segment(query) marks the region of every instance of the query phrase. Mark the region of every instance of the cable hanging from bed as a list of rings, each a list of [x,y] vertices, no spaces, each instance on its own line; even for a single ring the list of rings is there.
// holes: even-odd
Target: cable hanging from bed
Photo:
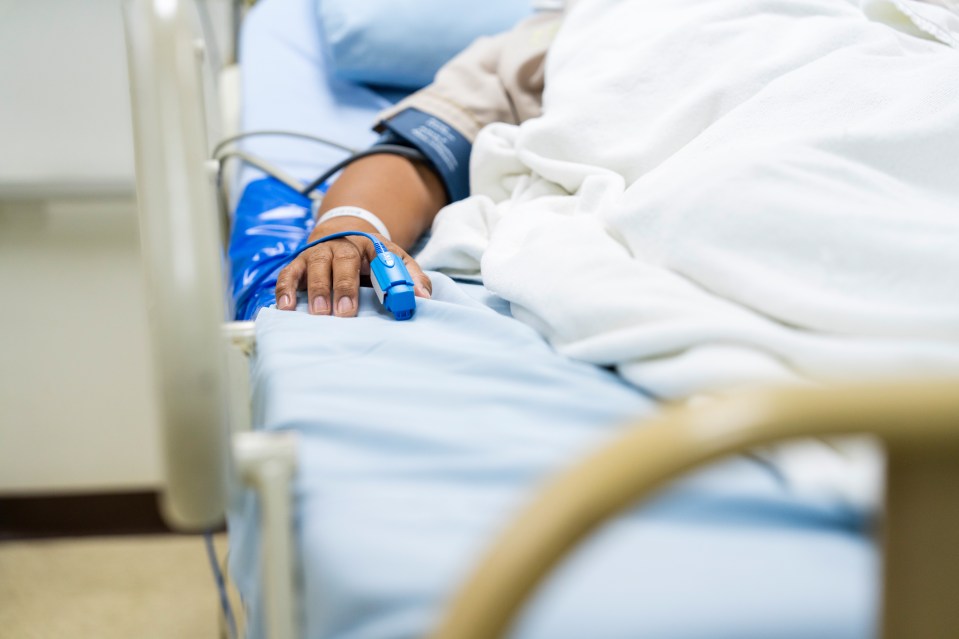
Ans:
[[[426,156],[418,150],[407,146],[392,144],[378,144],[368,149],[360,151],[316,135],[284,130],[259,130],[240,133],[224,139],[214,146],[212,153],[212,159],[218,162],[216,181],[218,193],[222,193],[222,177],[224,161],[235,157],[255,167],[305,196],[313,197],[312,193],[337,173],[356,161],[373,155],[386,154],[397,155],[416,162],[428,162]],[[244,150],[225,150],[231,145],[249,137],[268,136],[289,137],[311,141],[344,151],[350,155],[331,167],[305,186],[298,180],[273,164]]]
[[[330,168],[300,190],[301,194],[307,196],[337,173],[355,161],[374,155],[384,154],[397,155],[418,162],[427,162],[426,156],[418,150],[406,146],[391,144],[378,144],[368,149],[355,153]]]

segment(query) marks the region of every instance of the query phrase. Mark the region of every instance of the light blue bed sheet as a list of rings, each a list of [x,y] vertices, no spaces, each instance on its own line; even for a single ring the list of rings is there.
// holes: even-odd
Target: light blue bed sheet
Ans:
[[[360,318],[310,317],[302,300],[299,313],[264,309],[257,320],[257,349],[251,374],[256,428],[297,431],[301,436],[295,492],[301,621],[310,639],[404,639],[422,636],[435,621],[442,606],[495,535],[546,477],[607,440],[627,418],[652,414],[656,404],[606,371],[554,353],[534,331],[509,317],[504,304],[477,286],[461,285],[434,273],[435,299],[420,302],[415,320],[399,323],[385,316],[368,289],[362,289]],[[874,635],[878,574],[876,553],[863,521],[836,504],[808,501],[791,494],[768,468],[748,458],[735,458],[681,481],[654,502],[614,522],[592,539],[550,580],[521,619],[515,636],[525,639],[862,638]],[[230,517],[231,574],[249,604],[253,637],[262,637],[255,501],[247,494],[236,501]]]

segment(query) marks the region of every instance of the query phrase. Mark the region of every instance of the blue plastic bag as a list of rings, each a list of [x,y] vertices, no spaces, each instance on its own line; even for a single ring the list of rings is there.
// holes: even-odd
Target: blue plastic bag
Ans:
[[[314,226],[312,200],[272,177],[250,182],[243,192],[235,213],[229,251],[232,272],[231,285],[236,320],[251,320],[260,309],[276,302],[274,292],[277,276],[288,260],[306,241]],[[260,276],[269,271],[269,276]]]

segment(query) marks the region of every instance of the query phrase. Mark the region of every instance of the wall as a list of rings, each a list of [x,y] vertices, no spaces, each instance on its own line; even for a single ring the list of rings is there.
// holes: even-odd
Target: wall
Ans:
[[[0,313],[0,495],[131,491],[158,488],[161,483],[158,422],[151,378],[144,285],[139,252],[130,107],[121,0],[0,0],[0,292],[4,305]],[[226,0],[207,0],[221,60],[229,59],[231,3]]]
[[[44,197],[51,193],[133,194],[133,154],[120,1],[116,0],[46,0],[39,2],[0,0],[0,142],[0,197]]]
[[[143,280],[138,243],[131,123],[121,0],[0,0],[0,290],[4,304],[0,314],[0,496],[154,489],[160,485],[158,421],[151,380]],[[228,27],[217,33],[223,59],[229,47],[229,2],[214,0],[210,10],[215,26]]]
[[[149,372],[145,304],[139,255],[135,203],[130,196],[0,201],[0,286],[5,304],[0,319],[0,494],[40,494],[84,491],[109,492],[154,488],[160,484],[156,418]]]

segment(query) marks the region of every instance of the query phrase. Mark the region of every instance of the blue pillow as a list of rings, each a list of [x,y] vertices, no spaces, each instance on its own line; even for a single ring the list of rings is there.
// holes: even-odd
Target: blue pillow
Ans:
[[[317,0],[319,20],[334,71],[341,78],[355,82],[413,90],[429,84],[439,68],[478,37],[503,32],[531,13],[530,0],[363,0]]]

